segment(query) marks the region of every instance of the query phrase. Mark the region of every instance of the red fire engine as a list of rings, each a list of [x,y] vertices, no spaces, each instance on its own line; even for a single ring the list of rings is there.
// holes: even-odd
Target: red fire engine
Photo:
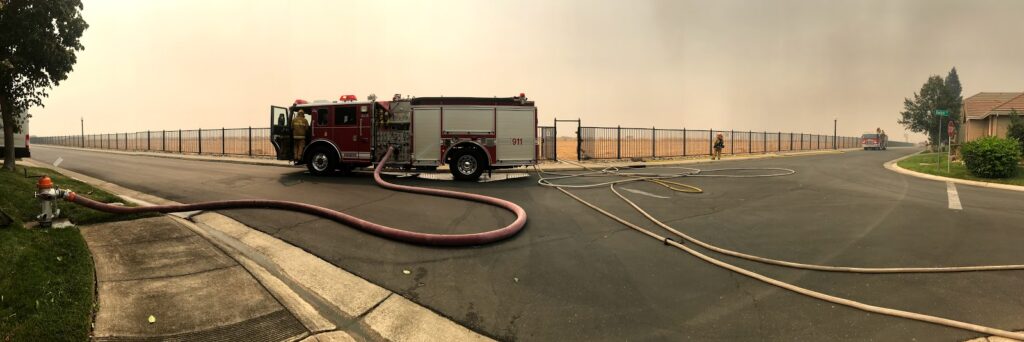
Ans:
[[[354,95],[344,95],[337,101],[313,101],[296,100],[290,107],[271,106],[271,140],[279,160],[289,160],[297,164],[305,164],[311,173],[319,175],[373,165],[382,158],[389,146],[396,149],[387,166],[408,169],[432,170],[442,165],[448,165],[454,178],[461,180],[475,180],[486,170],[533,165],[537,162],[536,134],[537,130],[537,110],[533,101],[528,101],[524,94],[512,97],[413,97],[403,98],[397,93],[391,101],[379,101],[371,94],[366,101],[358,101]],[[303,140],[294,136],[293,118],[300,114],[308,120],[309,128]]]

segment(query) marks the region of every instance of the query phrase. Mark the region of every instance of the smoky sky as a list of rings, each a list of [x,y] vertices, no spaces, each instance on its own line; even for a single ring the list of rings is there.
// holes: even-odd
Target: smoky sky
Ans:
[[[831,133],[834,118],[840,134],[853,135],[880,127],[902,140],[903,129],[896,123],[905,98],[913,95],[930,74],[946,75],[951,67],[957,67],[966,97],[981,91],[1024,91],[1023,26],[1024,1],[369,1],[86,1],[83,15],[90,24],[74,72],[45,100],[46,108],[33,108],[32,134],[45,135],[79,132],[79,119],[84,117],[86,133],[230,127],[268,126],[270,105],[288,105],[296,98],[336,100],[342,94],[390,96],[397,93],[419,96],[510,96],[523,92],[538,104],[542,126],[554,118],[581,119],[584,125]]]

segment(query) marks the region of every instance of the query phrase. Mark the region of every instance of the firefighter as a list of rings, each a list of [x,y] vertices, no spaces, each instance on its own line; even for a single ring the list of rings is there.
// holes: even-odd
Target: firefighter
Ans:
[[[724,147],[724,137],[720,132],[715,138],[713,147],[714,149],[714,153],[712,156],[712,160],[716,159],[721,160],[721,154]]]
[[[293,130],[292,135],[293,133],[294,158],[297,160],[301,159],[303,149],[305,145],[307,132],[309,127],[309,124],[305,117],[305,114],[303,110],[299,110],[295,115],[292,121]]]

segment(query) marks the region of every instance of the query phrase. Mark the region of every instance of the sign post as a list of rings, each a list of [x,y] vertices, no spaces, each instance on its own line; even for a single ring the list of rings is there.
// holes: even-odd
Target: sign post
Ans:
[[[949,111],[945,109],[937,109],[933,111],[935,116],[937,116],[937,128],[936,143],[937,143],[936,147],[941,148],[941,123],[942,117],[949,117]],[[940,164],[939,159],[938,153],[936,153],[936,167],[938,172],[939,164]]]
[[[947,125],[947,131],[949,139],[948,139],[950,147],[947,153],[947,175],[952,171],[950,171],[952,143],[953,138],[956,136],[956,125],[950,120]]]

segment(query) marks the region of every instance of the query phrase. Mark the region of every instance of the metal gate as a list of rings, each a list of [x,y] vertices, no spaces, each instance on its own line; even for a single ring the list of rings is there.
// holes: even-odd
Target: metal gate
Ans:
[[[538,158],[542,160],[556,160],[556,142],[555,144],[556,136],[556,132],[554,127],[542,126],[538,126],[539,147],[539,154]]]

